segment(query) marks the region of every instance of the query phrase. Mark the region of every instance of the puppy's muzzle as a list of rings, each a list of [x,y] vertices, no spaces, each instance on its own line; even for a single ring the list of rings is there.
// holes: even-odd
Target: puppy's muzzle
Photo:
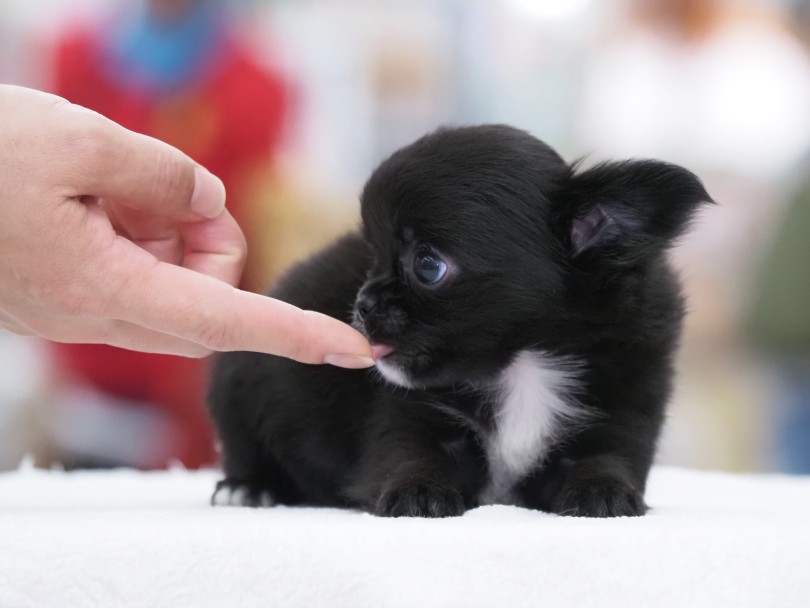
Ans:
[[[395,302],[389,286],[380,281],[372,281],[360,289],[355,302],[354,315],[355,326],[373,341],[386,343],[393,342],[399,342],[408,322],[405,313]]]
[[[376,313],[379,303],[379,296],[366,288],[363,288],[358,294],[355,304],[355,310],[359,320],[365,323],[368,319]]]

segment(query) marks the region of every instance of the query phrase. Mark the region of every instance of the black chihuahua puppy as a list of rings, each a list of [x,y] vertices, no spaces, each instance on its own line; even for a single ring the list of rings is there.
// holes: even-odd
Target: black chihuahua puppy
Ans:
[[[477,505],[505,503],[566,515],[600,517],[644,515],[644,492],[673,379],[673,361],[685,308],[679,284],[665,257],[668,248],[686,227],[697,207],[711,200],[697,176],[680,167],[652,160],[605,163],[583,172],[565,163],[549,146],[524,132],[504,125],[441,129],[396,152],[373,173],[362,193],[362,232],[349,235],[289,272],[269,295],[352,323],[372,342],[377,368],[359,371],[301,364],[273,356],[246,352],[222,354],[214,365],[209,404],[222,443],[224,475],[212,499],[215,504],[269,505],[276,503],[358,508],[383,516],[454,517]]]

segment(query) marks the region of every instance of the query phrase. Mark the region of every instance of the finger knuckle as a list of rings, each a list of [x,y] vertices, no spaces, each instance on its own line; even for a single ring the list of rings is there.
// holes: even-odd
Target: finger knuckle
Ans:
[[[169,148],[158,152],[156,156],[151,189],[151,197],[157,204],[162,206],[167,205],[176,200],[188,201],[191,197],[194,185],[192,170]]]
[[[64,147],[64,153],[72,159],[76,166],[85,170],[92,171],[105,164],[115,151],[112,147],[107,132],[104,126],[102,117],[88,113],[88,115],[80,115],[80,119],[66,122],[61,128],[59,146]]]
[[[35,303],[38,308],[64,315],[74,315],[83,313],[88,298],[86,291],[73,277],[58,280],[54,280],[52,276],[35,274],[22,283],[23,291],[31,302]]]
[[[225,351],[233,349],[234,345],[239,343],[239,332],[237,324],[232,321],[232,318],[222,314],[212,313],[201,315],[196,330],[197,342],[207,349],[214,351]]]
[[[47,295],[46,300],[50,303],[53,309],[60,314],[73,317],[91,315],[95,316],[96,312],[93,298],[89,296],[85,287],[81,287],[78,283],[68,285],[65,289],[50,291]]]
[[[289,327],[288,338],[284,347],[285,355],[297,361],[311,362],[316,358],[313,352],[312,343],[309,338],[310,330],[304,312],[301,311],[293,317],[293,321]]]

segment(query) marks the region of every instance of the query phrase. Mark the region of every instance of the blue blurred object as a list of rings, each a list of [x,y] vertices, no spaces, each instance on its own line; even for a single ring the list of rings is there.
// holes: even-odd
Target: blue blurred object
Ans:
[[[780,366],[779,374],[780,382],[779,391],[780,407],[777,420],[777,441],[775,447],[775,454],[779,470],[799,474],[810,474],[810,362],[804,363],[794,362]]]
[[[108,42],[110,53],[110,71],[114,78],[126,85],[157,93],[184,86],[197,81],[210,63],[215,58],[223,38],[222,23],[222,4],[211,0],[199,0],[190,2],[182,14],[170,19],[161,18],[145,1],[140,2],[135,10],[125,13],[117,27],[111,28]]]

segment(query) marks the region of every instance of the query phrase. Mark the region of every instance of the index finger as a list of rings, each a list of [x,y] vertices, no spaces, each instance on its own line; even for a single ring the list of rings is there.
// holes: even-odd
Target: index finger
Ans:
[[[130,266],[131,278],[124,281],[108,312],[111,316],[197,343],[213,351],[254,351],[287,357],[305,363],[334,363],[343,367],[370,367],[373,363],[370,345],[364,336],[347,324],[317,312],[304,311],[289,304],[267,297],[239,290],[215,278],[184,268],[156,261],[143,251],[138,261]],[[135,246],[122,239],[116,246]],[[132,258],[133,251],[124,254]]]
[[[157,139],[128,130],[103,116],[79,106],[65,104],[61,109],[73,114],[70,121],[59,120],[71,149],[70,157],[75,165],[68,167],[65,177],[75,190],[71,195],[76,196],[88,195],[106,199],[140,210],[185,221],[217,217],[225,207],[225,188],[220,180],[177,149]]]

